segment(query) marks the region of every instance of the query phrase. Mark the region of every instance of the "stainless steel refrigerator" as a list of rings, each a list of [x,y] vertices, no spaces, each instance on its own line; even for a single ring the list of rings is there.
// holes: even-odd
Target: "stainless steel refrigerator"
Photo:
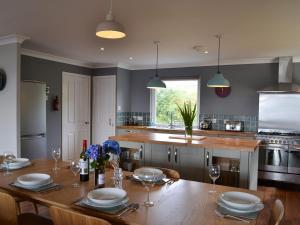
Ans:
[[[31,159],[43,158],[47,158],[47,150],[46,127],[46,84],[36,81],[22,81],[21,84],[21,156]]]

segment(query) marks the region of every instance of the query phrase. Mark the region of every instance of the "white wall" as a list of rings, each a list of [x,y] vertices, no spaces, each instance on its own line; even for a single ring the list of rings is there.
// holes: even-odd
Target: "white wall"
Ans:
[[[20,156],[20,103],[20,95],[19,91],[20,83],[20,44],[14,42],[13,44],[0,45],[0,68],[6,72],[7,76],[7,84],[6,88],[2,91],[0,91],[0,154],[6,151],[12,152],[16,155]]]

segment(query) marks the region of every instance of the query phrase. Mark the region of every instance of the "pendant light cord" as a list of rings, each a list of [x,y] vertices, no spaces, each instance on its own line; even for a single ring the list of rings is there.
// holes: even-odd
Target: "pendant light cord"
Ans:
[[[114,1],[110,0],[110,7],[108,12],[106,16],[106,20],[111,21],[113,20],[112,7],[113,9],[113,2]]]
[[[221,34],[219,34],[215,36],[218,38],[218,67],[217,68],[219,74],[220,72],[219,68],[220,66],[220,44]]]
[[[158,77],[158,49],[159,41],[155,41],[154,43],[156,44],[156,72],[155,77]]]

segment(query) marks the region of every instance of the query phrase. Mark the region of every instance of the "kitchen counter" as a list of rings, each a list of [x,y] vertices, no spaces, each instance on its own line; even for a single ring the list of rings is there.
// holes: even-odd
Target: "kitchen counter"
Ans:
[[[134,142],[151,143],[164,144],[179,145],[201,147],[217,148],[226,150],[234,150],[244,152],[254,152],[258,149],[260,142],[259,140],[246,139],[234,138],[209,137],[205,137],[205,138],[201,140],[193,139],[192,141],[183,139],[184,135],[176,135],[181,136],[180,138],[170,137],[173,134],[157,133],[137,133],[133,134],[129,133],[127,134],[120,135],[109,137],[112,139],[118,141]]]
[[[218,136],[237,136],[245,137],[254,138],[256,133],[254,132],[236,132],[232,131],[214,130],[209,130],[193,129],[193,134],[196,135],[202,135],[207,136],[205,135]],[[184,130],[181,128],[177,128],[171,129],[167,127],[149,126],[138,126],[120,125],[122,126],[117,126],[117,129],[139,130],[142,130],[152,132],[158,132],[179,133],[184,133]]]

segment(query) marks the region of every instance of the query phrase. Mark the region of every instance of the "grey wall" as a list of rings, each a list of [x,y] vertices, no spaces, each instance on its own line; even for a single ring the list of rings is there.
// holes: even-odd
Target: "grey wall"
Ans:
[[[61,132],[61,128],[62,118],[61,111],[52,111],[52,101],[55,96],[59,96],[59,98],[61,107],[62,93],[62,72],[68,72],[81,74],[86,75],[93,75],[93,70],[91,69],[72,65],[51,61],[33,57],[21,55],[21,80],[36,80],[46,82],[50,88],[50,92],[49,99],[47,102],[47,122],[47,141],[48,153],[50,153],[52,146],[61,146]]]
[[[163,80],[165,78],[167,79],[179,77],[188,77],[201,78],[201,98],[200,109],[201,113],[229,114],[238,115],[257,115],[258,109],[258,96],[256,91],[266,86],[277,83],[277,64],[257,64],[221,66],[221,71],[227,79],[231,81],[232,89],[231,94],[225,98],[220,98],[216,96],[213,89],[206,87],[206,83],[216,71],[216,66],[195,67],[185,68],[161,69],[159,70],[159,74]],[[136,71],[132,71],[131,84],[131,111],[149,112],[150,108],[150,91],[146,87],[147,82],[154,76],[154,70],[138,70]]]
[[[104,68],[94,69],[94,76],[115,75],[117,76],[117,106],[118,112],[126,112],[130,111],[131,107],[131,94],[130,89],[131,85],[130,81],[131,75],[131,71],[126,69],[114,67],[110,68]]]

